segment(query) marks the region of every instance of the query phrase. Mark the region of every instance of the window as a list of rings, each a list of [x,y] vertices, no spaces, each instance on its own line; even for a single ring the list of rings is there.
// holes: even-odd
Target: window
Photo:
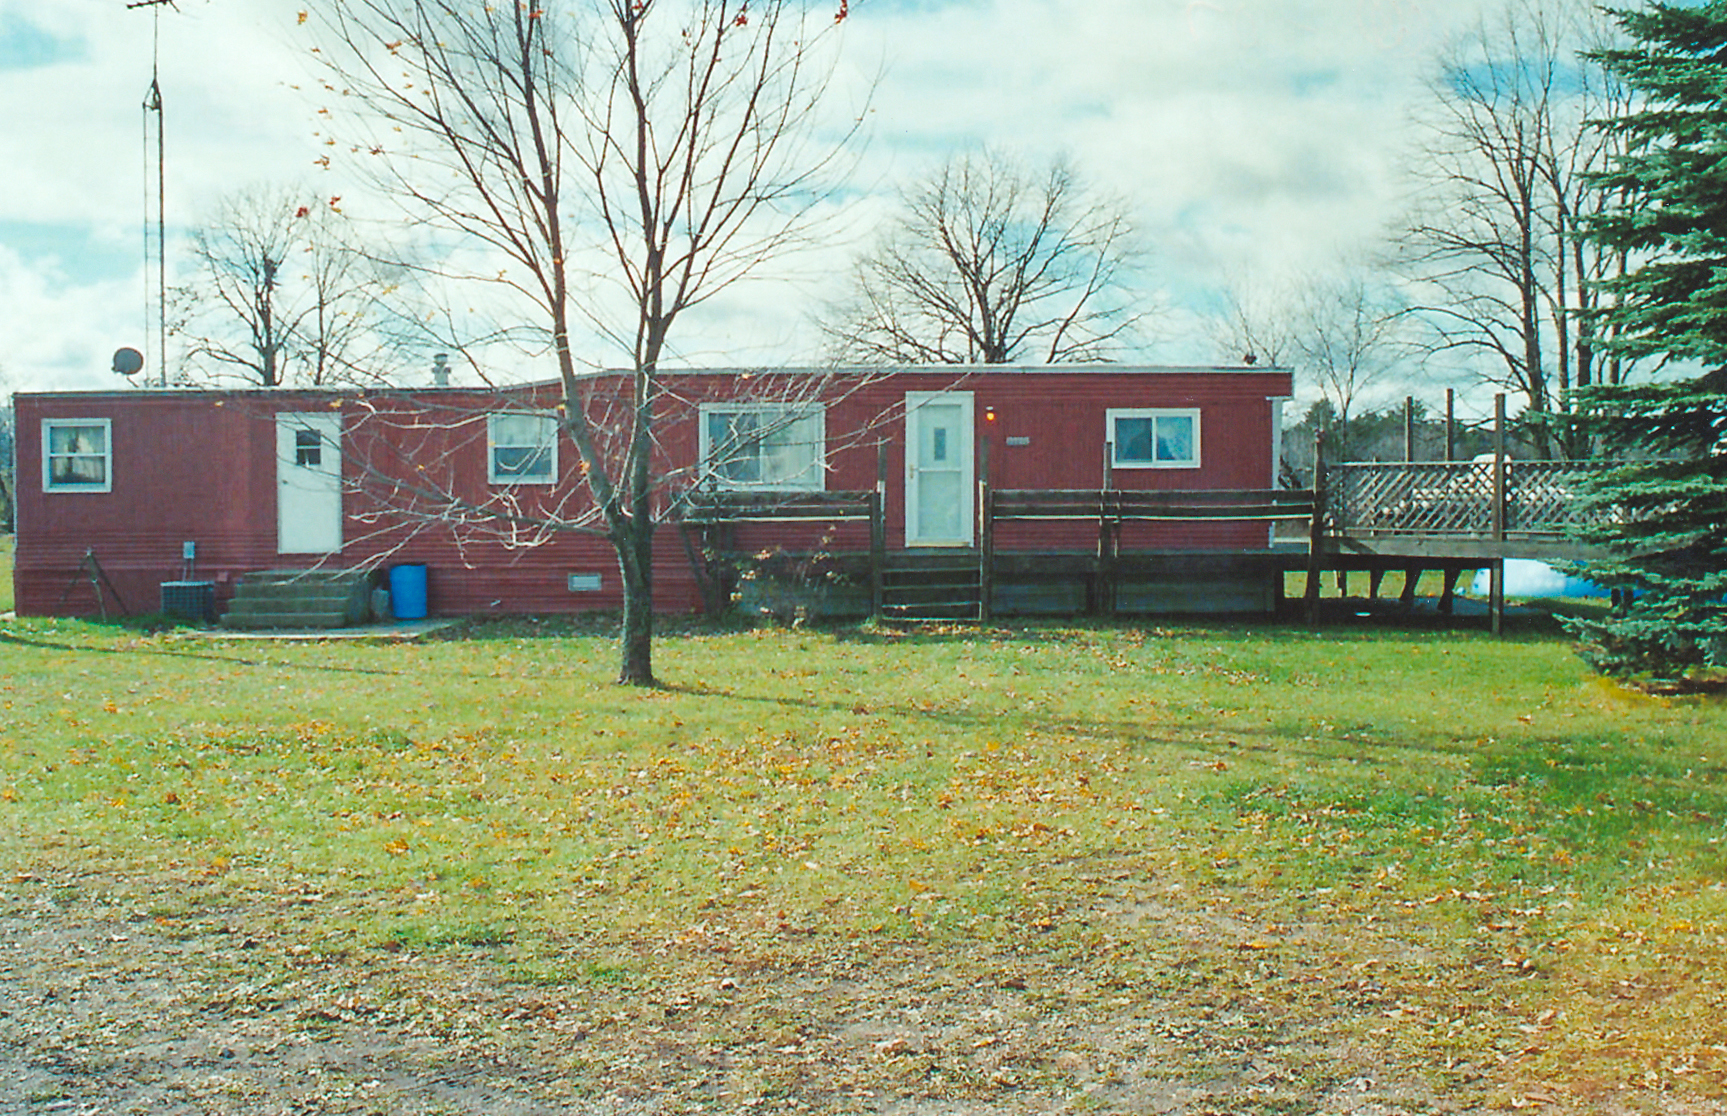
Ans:
[[[1110,409],[1107,413],[1107,431],[1112,450],[1111,464],[1117,468],[1197,468],[1200,462],[1199,410]]]
[[[303,467],[316,467],[321,465],[322,445],[319,431],[311,429],[294,430],[295,452],[295,465]]]
[[[110,419],[44,419],[42,426],[43,458],[43,490],[49,492],[107,492],[111,490],[111,455]]]
[[[825,418],[819,407],[772,404],[708,404],[701,407],[701,452],[704,477],[723,488],[750,488],[819,491],[825,487]]]
[[[551,484],[556,480],[558,422],[553,414],[492,414],[488,419],[488,440],[489,444],[488,481],[493,484]]]

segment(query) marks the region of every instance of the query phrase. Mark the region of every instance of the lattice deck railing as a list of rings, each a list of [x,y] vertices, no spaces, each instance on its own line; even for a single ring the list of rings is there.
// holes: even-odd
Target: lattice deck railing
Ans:
[[[1489,536],[1494,528],[1494,480],[1491,460],[1454,463],[1350,463],[1327,467],[1327,511],[1329,531],[1338,535]],[[1613,464],[1599,462],[1507,461],[1505,473],[1504,530],[1508,537],[1562,537],[1600,518],[1602,513],[1588,509],[1580,498],[1580,478]]]

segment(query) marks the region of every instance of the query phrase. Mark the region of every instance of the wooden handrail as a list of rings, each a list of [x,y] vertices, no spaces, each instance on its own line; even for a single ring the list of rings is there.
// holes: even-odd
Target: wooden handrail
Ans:
[[[679,502],[682,508],[681,522],[692,525],[752,521],[820,520],[870,520],[877,514],[874,510],[879,495],[873,491],[742,491],[729,490],[691,492],[684,494]]]
[[[1315,503],[1314,493],[1301,490],[1066,490],[996,490],[992,494],[992,519],[999,520],[1059,519],[1162,520],[1254,520],[1303,519],[1311,517]]]

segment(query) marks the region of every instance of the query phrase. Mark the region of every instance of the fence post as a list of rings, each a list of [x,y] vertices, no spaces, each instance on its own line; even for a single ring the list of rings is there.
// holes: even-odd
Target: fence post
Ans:
[[[1099,530],[1095,577],[1096,606],[1099,614],[1106,617],[1115,615],[1115,567],[1110,524],[1110,495],[1113,489],[1113,442],[1105,440],[1101,487],[1099,493]]]
[[[884,591],[886,556],[886,535],[885,512],[887,480],[887,447],[884,441],[878,444],[877,478],[870,502],[870,550],[871,606],[872,620],[879,623],[882,619],[884,610]]]
[[[1310,521],[1309,552],[1304,595],[1309,623],[1317,624],[1319,619],[1320,585],[1323,567],[1324,535],[1324,518],[1327,501],[1327,481],[1324,460],[1324,430],[1320,428],[1315,431],[1313,450],[1313,507]]]
[[[1447,388],[1446,393],[1446,411],[1444,461],[1448,463],[1455,461],[1456,448],[1455,427],[1455,389]]]
[[[1501,635],[1504,627],[1504,547],[1506,527],[1506,395],[1500,392],[1495,398],[1492,480],[1492,515],[1491,534],[1494,555],[1490,569],[1490,588],[1489,601],[1492,635]]]
[[[1416,438],[1415,403],[1414,396],[1406,396],[1404,412],[1404,461],[1406,464],[1415,462]]]
[[[991,439],[985,435],[979,442],[978,518],[979,620],[987,623],[992,618],[993,600],[993,487],[990,480]]]

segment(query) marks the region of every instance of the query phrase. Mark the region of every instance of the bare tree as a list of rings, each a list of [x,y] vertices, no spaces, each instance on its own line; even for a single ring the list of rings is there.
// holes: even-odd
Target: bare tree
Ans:
[[[529,307],[561,384],[561,422],[578,453],[588,500],[559,506],[537,529],[589,531],[605,536],[617,553],[624,598],[619,681],[652,685],[653,549],[656,520],[654,454],[662,359],[679,318],[797,242],[820,192],[819,176],[850,131],[830,145],[811,148],[828,70],[817,64],[822,40],[845,14],[845,3],[812,10],[792,0],[623,0],[482,4],[464,0],[323,0],[333,81],[379,123],[355,149],[373,153],[388,184],[416,216],[460,236],[463,252],[481,259],[472,269],[448,259],[441,271],[491,284]],[[625,394],[597,391],[575,349],[588,325],[627,355]],[[507,508],[496,519],[514,526]]]
[[[1206,318],[1206,329],[1213,343],[1227,355],[1224,359],[1253,364],[1261,361],[1278,366],[1292,358],[1296,348],[1297,312],[1294,286],[1268,282],[1251,276],[1230,281],[1222,293],[1220,306]]]
[[[219,380],[234,376],[268,388],[293,383],[309,386],[386,380],[392,368],[385,297],[397,287],[380,264],[359,248],[337,197],[314,197],[309,191],[281,186],[256,186],[228,196],[189,240],[195,268],[193,280],[172,293],[179,308],[173,330],[184,338],[190,367]]]
[[[1403,262],[1430,290],[1422,314],[1434,331],[1433,350],[1463,354],[1480,368],[1485,378],[1522,395],[1532,421],[1528,434],[1538,453],[1580,454],[1586,448],[1552,429],[1548,416],[1569,414],[1573,389],[1621,379],[1627,370],[1617,358],[1603,358],[1592,315],[1603,296],[1594,284],[1625,267],[1624,259],[1578,239],[1579,224],[1610,200],[1591,178],[1609,165],[1614,139],[1591,122],[1614,114],[1625,103],[1625,91],[1597,64],[1579,53],[1603,45],[1608,31],[1595,9],[1576,0],[1510,0],[1505,8],[1452,46],[1442,60],[1425,126],[1428,140],[1416,156],[1414,172],[1422,187],[1420,207],[1402,233]]]
[[[1339,455],[1351,453],[1350,420],[1362,402],[1410,367],[1416,356],[1407,303],[1389,279],[1360,266],[1333,275],[1304,277],[1280,287],[1236,286],[1226,294],[1222,311],[1214,319],[1213,335],[1226,349],[1241,353],[1244,359],[1292,365],[1298,377],[1310,378],[1335,422],[1332,446]]]
[[[1087,191],[1067,162],[1057,161],[1041,174],[1029,172],[1002,153],[987,150],[956,155],[940,167],[934,176],[901,192],[901,215],[855,267],[851,293],[825,328],[840,360],[861,363],[1005,363],[1023,359],[1047,362],[1109,359],[1143,316],[1128,283],[1131,227],[1120,207]]]
[[[1336,451],[1345,457],[1351,453],[1350,419],[1363,398],[1392,379],[1412,358],[1406,307],[1394,292],[1359,273],[1305,286],[1298,298],[1294,344],[1303,368],[1314,378],[1323,397],[1331,402],[1338,425]]]

